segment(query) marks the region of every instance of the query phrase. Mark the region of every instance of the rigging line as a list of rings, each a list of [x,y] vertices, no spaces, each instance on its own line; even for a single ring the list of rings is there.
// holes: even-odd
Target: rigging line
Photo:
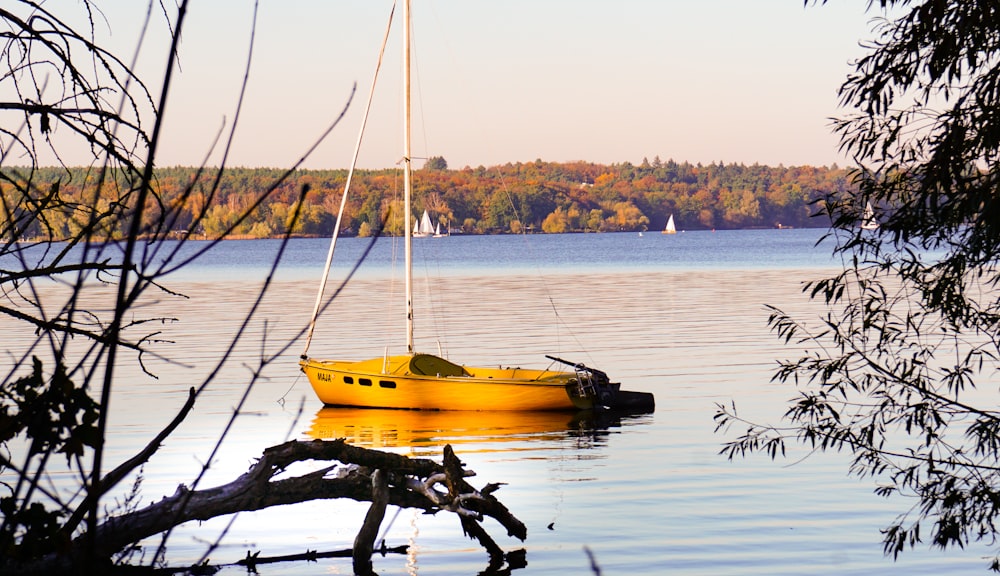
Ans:
[[[422,318],[426,317],[431,328],[429,331],[442,351],[441,356],[448,357],[443,352],[447,345],[446,323],[442,320],[448,307],[444,305],[445,298],[442,291],[431,289],[435,284],[441,285],[444,280],[441,264],[442,260],[439,240],[429,238],[419,243],[426,257],[422,260],[420,269],[422,273],[423,285],[422,298],[427,304],[426,308],[427,312]],[[431,255],[437,256],[432,258]]]
[[[441,267],[441,257],[434,257],[432,267],[429,263],[432,258],[425,258],[422,266],[424,286],[423,297],[428,305],[429,314],[433,335],[441,352],[440,356],[448,357],[443,351],[447,348],[447,335],[445,331],[445,324],[442,320],[448,307],[443,304],[444,298],[442,291],[432,289],[433,284],[441,285],[444,281],[444,276]],[[432,238],[421,244],[428,254],[432,252],[440,256],[439,242]]]
[[[302,357],[306,357],[308,353],[329,275],[336,244],[346,204],[347,196],[357,162],[369,113],[371,108],[376,84],[392,24],[393,16],[396,6],[395,1],[391,9],[385,33],[379,52],[370,90],[350,167],[342,194],[341,202],[331,240],[322,277],[307,332]]]
[[[558,331],[560,323],[581,351],[584,347],[568,324],[559,316],[555,301],[549,290],[549,286],[538,264],[538,259],[533,257],[532,260],[535,264],[536,275],[542,280],[542,285],[556,317],[557,336],[557,348],[561,348]],[[452,63],[453,69],[458,71],[459,82],[462,87],[466,88],[472,84],[468,78],[468,71],[457,64],[456,53],[447,34],[441,33],[439,38],[444,44]],[[521,219],[506,182],[498,166],[492,167],[499,177],[500,183],[509,204],[512,208],[516,219]],[[434,3],[430,3],[430,9],[427,13],[433,14],[433,18],[442,32],[446,31],[447,27],[442,24]],[[471,114],[477,118],[468,125],[480,127],[487,124],[482,120],[479,107],[473,107]],[[529,252],[533,252],[524,229],[522,225],[521,235],[524,240]],[[420,114],[422,125],[427,127],[423,116],[422,97],[418,99],[420,103]],[[423,133],[425,151],[429,149],[427,143],[427,132],[426,127]],[[492,141],[491,134],[481,140]],[[418,80],[418,96],[420,89],[420,85]],[[429,157],[434,154],[425,152]],[[588,353],[588,359],[593,362]]]
[[[561,324],[581,352],[587,356],[588,361],[595,362],[575,333],[560,315],[545,275],[539,267],[539,260],[535,256],[523,222],[514,202],[505,178],[499,166],[493,166],[499,178],[501,187],[517,221],[521,223],[520,235],[527,251],[531,254],[536,273],[547,298],[551,306],[556,320],[557,336],[557,348],[561,348],[558,330]]]
[[[393,173],[392,194],[389,200],[388,213],[385,219],[387,224],[393,232],[391,237],[390,258],[390,269],[388,287],[387,303],[384,307],[385,317],[383,321],[386,329],[382,330],[383,338],[383,347],[387,349],[396,341],[396,331],[392,328],[399,315],[397,309],[399,282],[399,253],[401,249],[400,235],[395,231],[402,230],[405,235],[405,222],[400,221],[400,216],[407,218],[402,209],[394,210],[393,206],[402,205],[400,172]],[[397,222],[390,227],[389,222]]]
[[[291,391],[297,384],[302,373],[301,374],[301,370],[284,394],[279,397],[276,402],[281,406],[284,407],[285,402],[287,396]]]

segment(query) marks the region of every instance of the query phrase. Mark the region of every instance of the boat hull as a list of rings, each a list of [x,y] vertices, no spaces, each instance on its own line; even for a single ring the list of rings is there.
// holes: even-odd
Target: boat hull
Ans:
[[[356,362],[305,358],[299,363],[318,397],[325,405],[428,410],[500,410],[523,411],[550,410],[577,410],[594,408],[593,399],[575,394],[578,384],[576,373],[559,371],[459,366],[434,356],[418,355],[412,356],[393,356]]]

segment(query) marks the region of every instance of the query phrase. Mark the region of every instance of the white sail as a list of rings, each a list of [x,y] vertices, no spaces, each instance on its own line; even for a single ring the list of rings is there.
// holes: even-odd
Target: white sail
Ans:
[[[874,230],[879,228],[879,224],[877,220],[872,206],[870,202],[868,202],[865,209],[862,221],[861,228],[868,230]]]
[[[673,215],[671,214],[668,219],[667,225],[663,231],[664,234],[676,234],[676,229],[674,221]]]
[[[425,209],[420,220],[413,233],[413,237],[426,237],[434,235],[434,227],[427,211]]]

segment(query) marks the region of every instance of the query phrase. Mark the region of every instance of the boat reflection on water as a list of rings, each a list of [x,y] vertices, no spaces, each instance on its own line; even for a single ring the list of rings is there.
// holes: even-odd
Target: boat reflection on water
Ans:
[[[580,449],[604,445],[613,429],[621,426],[627,415],[586,411],[576,413],[553,411],[427,411],[332,407],[323,407],[316,414],[306,433],[312,438],[323,439],[345,438],[349,443],[366,448],[395,450],[402,449],[410,454],[439,455],[445,445],[450,444],[457,451],[469,453],[530,451],[568,444]]]

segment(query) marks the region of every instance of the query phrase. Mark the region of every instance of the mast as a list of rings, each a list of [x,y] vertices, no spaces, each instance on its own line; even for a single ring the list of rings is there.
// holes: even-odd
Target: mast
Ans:
[[[405,242],[405,290],[407,334],[407,354],[414,354],[413,327],[412,263],[412,233],[410,221],[411,209],[411,136],[410,75],[410,36],[411,32],[410,13],[410,0],[403,0],[403,42],[404,136],[404,188]]]

